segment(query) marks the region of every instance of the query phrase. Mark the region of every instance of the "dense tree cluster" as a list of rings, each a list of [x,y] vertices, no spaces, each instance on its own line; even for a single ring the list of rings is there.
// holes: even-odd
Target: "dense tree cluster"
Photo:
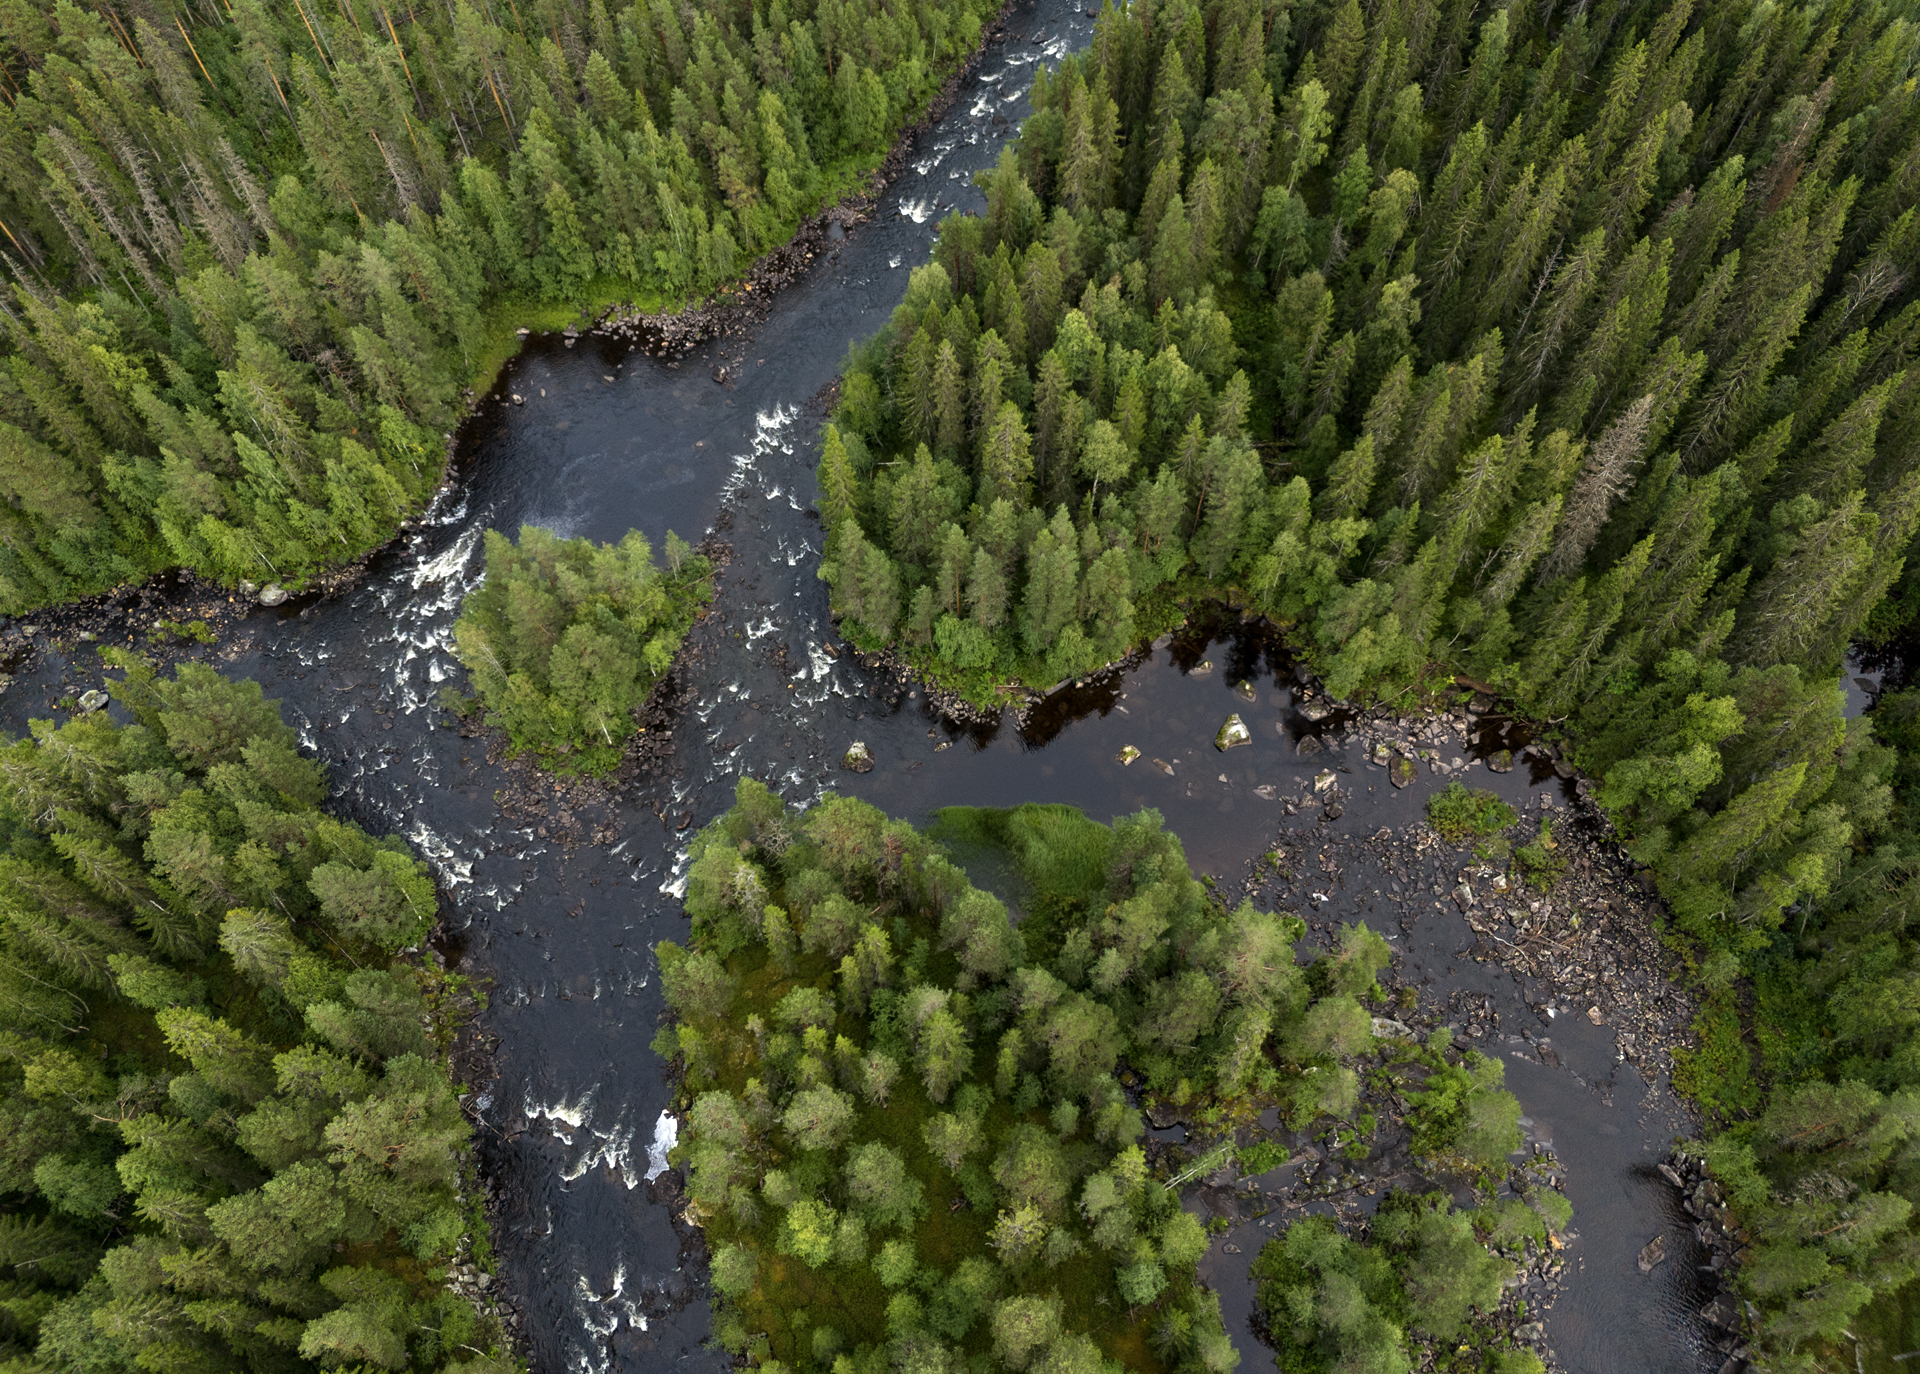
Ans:
[[[464,602],[455,630],[456,652],[468,669],[489,723],[505,727],[516,747],[534,751],[549,763],[589,772],[608,770],[618,763],[624,741],[637,729],[633,712],[670,668],[680,644],[712,593],[711,563],[669,530],[664,571],[655,566],[649,542],[637,531],[629,531],[618,545],[595,545],[587,539],[562,540],[543,528],[523,525],[517,545],[495,530],[486,533],[486,579]]]
[[[437,1282],[476,1220],[462,1196],[469,1131],[440,1058],[447,980],[393,958],[425,935],[437,914],[434,883],[398,838],[377,839],[320,811],[326,780],[254,682],[232,683],[195,664],[164,680],[133,659],[113,692],[136,722],[120,726],[103,713],[44,723],[0,751],[0,1360],[68,1374],[177,1374],[348,1366],[504,1372],[472,1306]]]
[[[1039,87],[1018,151],[985,177],[986,213],[950,220],[888,329],[854,357],[819,472],[834,604],[854,640],[894,637],[936,674],[977,693],[1010,674],[1044,685],[1110,658],[1174,615],[1175,595],[1217,593],[1290,624],[1337,696],[1366,692],[1441,668],[1495,684],[1563,728],[1639,859],[1652,865],[1712,996],[1701,1047],[1680,1080],[1735,1115],[1764,1107],[1733,981],[1758,976],[1781,1010],[1760,1019],[1767,1082],[1867,1085],[1895,1104],[1917,1083],[1912,815],[1872,723],[1843,720],[1839,668],[1850,639],[1906,620],[1915,603],[1905,561],[1920,514],[1919,114],[1909,73],[1914,24],[1894,5],[1820,7],[1725,0],[1549,9],[1343,0],[1162,0],[1104,13],[1090,50]],[[1822,1258],[1752,1281],[1767,1312],[1791,1311],[1765,1343],[1783,1369],[1869,1297],[1905,1280],[1919,1232],[1889,1211],[1874,1245],[1820,1241]],[[1881,734],[1911,745],[1914,704],[1883,703]],[[1793,1168],[1780,1164],[1776,1216],[1803,1215]],[[1883,1184],[1865,1177],[1832,1187],[1868,1198]]]
[[[164,4],[130,13],[10,0],[0,6],[0,58],[9,110],[0,124],[0,252],[9,275],[0,371],[0,608],[18,611],[182,564],[221,581],[291,579],[379,544],[436,484],[463,386],[498,358],[499,339],[533,303],[631,297],[676,300],[715,287],[790,234],[798,218],[878,158],[902,122],[979,38],[986,0],[779,0],[767,5],[561,0],[398,7],[357,0],[332,5]]]
[[[1212,901],[1153,811],[1100,826],[1066,807],[944,811],[934,833],[950,850],[859,801],[829,796],[799,816],[758,783],[742,779],[734,806],[693,844],[687,896],[694,948],[659,945],[663,982],[677,1017],[655,1044],[683,1064],[690,1110],[681,1148],[695,1208],[714,1246],[714,1285],[729,1301],[716,1326],[724,1341],[787,1369],[951,1369],[957,1356],[989,1356],[1005,1368],[1098,1374],[1114,1359],[1144,1359],[1143,1337],[1166,1368],[1223,1374],[1237,1361],[1212,1300],[1192,1280],[1206,1235],[1145,1163],[1141,1119],[1117,1075],[1194,1107],[1256,1091],[1281,1097],[1305,1118],[1352,1112],[1359,1086],[1350,1061],[1373,1047],[1370,1018],[1359,1002],[1387,957],[1383,941],[1357,928],[1310,968],[1294,962],[1300,921]],[[1015,926],[1001,899],[973,886],[948,853],[994,853],[1019,873],[1024,918]]]
[[[1470,1364],[1449,1364],[1487,1374],[1540,1374],[1544,1367],[1531,1351],[1477,1339],[1465,1345],[1476,1315],[1495,1308],[1515,1265],[1487,1248],[1517,1249],[1528,1241],[1545,1242],[1549,1226],[1562,1227],[1570,1214],[1561,1195],[1548,1191],[1531,1200],[1511,1198],[1493,1207],[1456,1212],[1446,1192],[1421,1195],[1395,1190],[1387,1194],[1369,1224],[1364,1242],[1344,1235],[1330,1218],[1312,1215],[1294,1222],[1262,1250],[1252,1268],[1261,1308],[1284,1374],[1334,1374],[1343,1370],[1371,1374],[1409,1374],[1438,1354],[1472,1354]]]

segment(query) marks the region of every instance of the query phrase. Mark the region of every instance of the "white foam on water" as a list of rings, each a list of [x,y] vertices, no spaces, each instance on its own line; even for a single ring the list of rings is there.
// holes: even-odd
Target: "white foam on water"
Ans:
[[[902,199],[899,208],[899,214],[916,224],[924,224],[933,213],[936,207],[930,200],[918,198]]]
[[[668,1154],[677,1144],[678,1134],[678,1122],[669,1111],[662,1110],[655,1124],[654,1139],[648,1147],[648,1166],[644,1180],[651,1182],[669,1169]]]

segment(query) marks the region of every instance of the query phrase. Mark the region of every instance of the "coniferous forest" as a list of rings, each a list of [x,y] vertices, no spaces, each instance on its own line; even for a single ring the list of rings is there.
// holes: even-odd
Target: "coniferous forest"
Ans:
[[[1193,1267],[1210,1243],[1198,1217],[1180,1207],[1180,1186],[1223,1162],[1211,1154],[1176,1177],[1150,1167],[1129,1088],[1212,1113],[1277,1101],[1296,1124],[1354,1118],[1363,1070],[1414,1075],[1408,1114],[1436,1171],[1504,1181],[1520,1139],[1518,1102],[1501,1088],[1500,1062],[1398,1043],[1378,1048],[1366,1007],[1390,949],[1364,924],[1343,927],[1337,948],[1298,964],[1302,919],[1224,905],[1189,869],[1181,845],[1151,810],[1101,826],[1069,807],[945,808],[925,834],[857,800],[830,795],[798,814],[761,784],[743,778],[733,807],[693,843],[687,895],[694,948],[657,947],[674,1022],[654,1044],[684,1072],[692,1206],[713,1247],[717,1340],[770,1371],[998,1370],[1100,1374],[1128,1367],[1229,1374],[1241,1361]],[[1571,1209],[1557,1192],[1533,1188],[1481,1210],[1454,1212],[1444,1196],[1393,1195],[1376,1230],[1393,1254],[1345,1247],[1330,1224],[1292,1227],[1287,1261],[1260,1276],[1279,1285],[1272,1322],[1288,1371],[1336,1367],[1294,1360],[1317,1345],[1321,1328],[1367,1328],[1339,1369],[1408,1370],[1407,1342],[1387,1314],[1451,1345],[1476,1310],[1494,1307],[1513,1265],[1485,1249],[1565,1227]],[[1008,874],[1023,917],[969,880],[956,855]],[[1313,1296],[1319,1271],[1371,1270],[1364,1297]],[[1517,1374],[1542,1367],[1510,1346],[1496,1356]]]
[[[485,1259],[465,1119],[443,1063],[456,1009],[472,996],[430,959],[395,956],[422,941],[438,915],[435,884],[401,839],[375,837],[319,811],[327,782],[256,683],[234,683],[197,664],[163,679],[135,658],[113,690],[135,722],[118,726],[103,712],[43,723],[0,755],[0,1195],[0,1354],[10,1369],[209,1371],[326,1366],[498,1373],[515,1367],[471,1302],[443,1285],[447,1264]]]
[[[1187,598],[1214,595],[1287,624],[1334,696],[1364,698],[1463,677],[1509,695],[1565,739],[1638,860],[1651,866],[1707,1002],[1679,1080],[1726,1128],[1714,1149],[1756,1237],[1741,1283],[1758,1306],[1768,1368],[1812,1369],[1813,1350],[1920,1267],[1915,888],[1914,755],[1920,696],[1889,692],[1871,719],[1843,719],[1840,675],[1847,646],[1912,619],[1906,556],[1920,515],[1919,150],[1912,19],[1900,6],[1699,4],[1553,7],[1219,1],[1106,9],[1089,49],[1035,89],[1036,113],[985,184],[985,213],[950,219],[888,329],[853,355],[818,477],[834,605],[856,643],[895,641],[925,672],[981,700],[1011,677],[1041,686],[1088,672],[1180,619]]]
[[[0,609],[13,612],[102,590],[177,565],[224,583],[295,581],[383,544],[436,487],[465,392],[506,357],[513,328],[545,306],[684,301],[725,283],[876,164],[899,128],[975,45],[991,7],[982,0],[682,5],[565,0],[441,5],[221,3],[89,8],[69,1],[8,0],[0,6],[0,260],[6,272],[0,390]]]

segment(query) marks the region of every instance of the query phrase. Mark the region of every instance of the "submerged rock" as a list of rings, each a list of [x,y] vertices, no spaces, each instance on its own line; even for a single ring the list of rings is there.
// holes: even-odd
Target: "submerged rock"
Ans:
[[[1190,671],[1189,676],[1195,678],[1205,678],[1212,673],[1214,666],[1211,660],[1203,660]]]
[[[1123,766],[1128,766],[1142,755],[1136,747],[1129,744],[1123,747],[1116,756],[1116,761]]]
[[[1639,1253],[1637,1262],[1640,1273],[1649,1273],[1666,1258],[1666,1240],[1664,1234],[1654,1237]]]
[[[1223,752],[1233,747],[1251,743],[1251,733],[1239,714],[1235,713],[1229,715],[1215,736],[1214,743]]]
[[[855,740],[844,753],[841,763],[843,768],[858,773],[870,772],[875,765],[873,757],[867,744],[863,741]]]
[[[1247,702],[1253,702],[1256,698],[1256,689],[1250,681],[1243,679],[1233,687],[1234,692]]]
[[[1324,750],[1323,742],[1316,736],[1310,735],[1305,735],[1298,742],[1296,746],[1296,754],[1302,757],[1309,757],[1321,754]]]
[[[1174,772],[1172,765],[1163,760],[1156,757],[1151,760],[1152,765],[1169,776],[1173,776]]]

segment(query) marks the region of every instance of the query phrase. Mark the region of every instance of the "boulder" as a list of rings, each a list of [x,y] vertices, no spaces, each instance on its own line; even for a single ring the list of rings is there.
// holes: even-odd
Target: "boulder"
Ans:
[[[1514,762],[1512,751],[1507,749],[1502,749],[1489,756],[1486,761],[1486,767],[1491,771],[1497,773],[1507,773],[1512,771]]]
[[[258,595],[257,600],[260,605],[267,607],[276,607],[286,602],[291,594],[284,588],[277,584],[268,584]]]
[[[1639,1253],[1637,1263],[1639,1271],[1644,1274],[1651,1273],[1653,1269],[1666,1259],[1666,1239],[1664,1234],[1655,1237],[1644,1246]]]
[[[1233,689],[1236,695],[1240,696],[1244,701],[1253,702],[1256,698],[1256,690],[1251,681],[1243,679],[1235,685]]]
[[[1317,736],[1305,735],[1297,743],[1295,749],[1296,754],[1302,757],[1312,757],[1320,754],[1325,750],[1322,742]]]
[[[1374,744],[1371,754],[1371,761],[1375,766],[1385,767],[1389,765],[1393,757],[1393,753],[1389,745],[1384,741],[1379,741]]]
[[[1189,671],[1189,676],[1195,678],[1204,678],[1210,676],[1215,666],[1211,660],[1204,660]]]
[[[91,713],[99,710],[107,705],[109,698],[107,693],[98,689],[91,689],[81,694],[78,700],[78,708],[81,713]]]
[[[1239,714],[1234,713],[1229,715],[1216,734],[1214,741],[1217,748],[1223,752],[1233,747],[1251,743],[1251,733]]]
[[[1414,763],[1403,755],[1396,755],[1389,766],[1389,779],[1395,788],[1405,788],[1415,780],[1417,773]]]
[[[1332,770],[1328,769],[1318,772],[1314,779],[1314,792],[1323,792],[1334,786],[1337,780],[1337,776]]]
[[[1142,755],[1136,747],[1129,744],[1123,747],[1116,756],[1116,761],[1123,766],[1128,766]]]
[[[844,769],[858,773],[871,772],[875,765],[870,749],[864,741],[856,740],[846,750],[840,763]]]

